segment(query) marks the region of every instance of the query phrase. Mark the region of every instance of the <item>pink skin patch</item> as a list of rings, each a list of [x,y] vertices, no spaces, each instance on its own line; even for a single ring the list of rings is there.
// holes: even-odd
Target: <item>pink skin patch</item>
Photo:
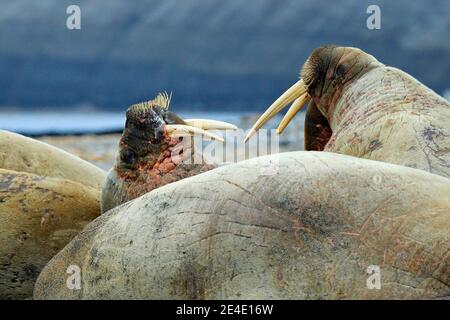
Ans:
[[[123,183],[128,199],[133,199],[152,190],[160,187],[166,184],[210,170],[215,166],[203,164],[186,164],[183,162],[192,156],[192,149],[186,149],[180,138],[175,138],[168,135],[166,129],[164,129],[164,137],[160,144],[161,149],[159,155],[155,154],[151,154],[140,158],[137,167],[133,169],[127,169],[115,168],[117,175]]]

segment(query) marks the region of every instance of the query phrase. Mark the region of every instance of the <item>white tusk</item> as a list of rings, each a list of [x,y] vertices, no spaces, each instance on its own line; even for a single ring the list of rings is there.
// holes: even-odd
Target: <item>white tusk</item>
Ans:
[[[295,116],[310,99],[310,97],[308,93],[304,93],[303,95],[296,99],[280,123],[277,129],[277,134],[281,134],[287,126]]]
[[[248,141],[248,140],[253,134],[278,113],[286,106],[293,101],[302,95],[307,92],[307,89],[303,81],[304,80],[299,80],[290,88],[279,97],[263,114],[257,121],[245,137],[244,142]]]
[[[187,125],[195,127],[206,130],[236,130],[239,128],[238,127],[230,123],[220,121],[204,119],[186,119],[184,120]]]
[[[192,126],[186,125],[166,125],[166,129],[169,135],[176,137],[187,136],[193,136],[197,134],[206,136],[212,139],[224,142],[223,138],[219,136],[198,128]]]

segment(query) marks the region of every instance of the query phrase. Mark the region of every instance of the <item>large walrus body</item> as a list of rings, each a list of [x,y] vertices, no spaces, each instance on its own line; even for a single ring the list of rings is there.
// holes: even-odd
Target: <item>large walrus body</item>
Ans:
[[[32,295],[34,283],[41,270],[53,256],[71,240],[90,222],[100,214],[99,203],[99,190],[67,179],[40,176],[29,173],[0,169],[0,291],[0,299],[9,299],[30,298]]]
[[[440,298],[450,296],[449,244],[450,240],[450,181],[445,178],[410,168],[324,152],[294,152],[254,159],[214,170],[164,186],[108,212],[94,221],[48,264],[39,277],[35,289],[35,299],[267,299]],[[67,269],[71,264],[80,267],[80,290],[74,290],[67,286]],[[370,276],[367,271],[370,266],[380,267],[381,289],[366,284]],[[274,162],[280,164],[275,175],[260,175],[256,167],[272,166]]]
[[[47,144],[13,133],[0,130],[0,299],[31,298],[35,281],[39,273],[49,260],[89,223],[100,214],[99,198],[101,185],[106,176],[104,171],[75,156]]]

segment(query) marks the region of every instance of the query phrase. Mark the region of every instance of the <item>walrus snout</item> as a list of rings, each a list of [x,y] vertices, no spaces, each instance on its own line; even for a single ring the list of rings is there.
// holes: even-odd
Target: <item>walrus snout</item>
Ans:
[[[448,119],[450,119],[450,105],[448,101],[407,73],[394,67],[384,65],[371,55],[357,48],[330,46],[326,46],[314,50],[303,65],[301,72],[301,79],[279,97],[261,116],[246,136],[246,140],[287,105],[293,103],[277,129],[280,134],[302,107],[308,102],[304,125],[305,150],[327,151],[403,165],[450,177],[450,128]]]

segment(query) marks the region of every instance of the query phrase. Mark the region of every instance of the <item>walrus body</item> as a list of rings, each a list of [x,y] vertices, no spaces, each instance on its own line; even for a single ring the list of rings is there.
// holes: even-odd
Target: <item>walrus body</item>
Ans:
[[[144,168],[138,177],[132,178],[126,178],[120,175],[120,171],[118,172],[117,168],[113,168],[109,171],[103,186],[101,196],[101,209],[103,213],[113,208],[167,184],[205,172],[214,168],[214,165],[202,164],[179,164],[169,172],[164,173],[164,172],[153,170],[150,168]]]
[[[46,143],[11,132],[0,130],[0,168],[22,172],[27,172],[42,176],[46,176],[60,178],[74,181],[93,188],[100,189],[106,177],[105,171],[83,160],[78,157]]]
[[[87,225],[99,215],[99,190],[67,179],[38,176],[33,174],[0,169],[0,281],[0,299],[16,299],[31,298],[34,284],[39,273],[49,260]]]
[[[441,298],[450,296],[450,262],[448,254],[450,239],[450,180],[416,169],[325,152],[291,152],[254,159],[223,167],[164,186],[107,212],[93,222],[65,248],[53,258],[40,275],[35,287],[34,299],[372,299]],[[81,290],[68,290],[66,268],[74,263],[81,269]],[[368,267],[379,266],[382,286],[378,289],[370,285]],[[280,165],[275,175],[262,175],[254,166],[271,168],[275,160]]]
[[[0,299],[16,299],[31,298],[35,280],[45,264],[90,222],[100,214],[99,200],[100,192],[99,187],[106,176],[104,171],[75,156],[47,144],[13,133],[0,130]]]

